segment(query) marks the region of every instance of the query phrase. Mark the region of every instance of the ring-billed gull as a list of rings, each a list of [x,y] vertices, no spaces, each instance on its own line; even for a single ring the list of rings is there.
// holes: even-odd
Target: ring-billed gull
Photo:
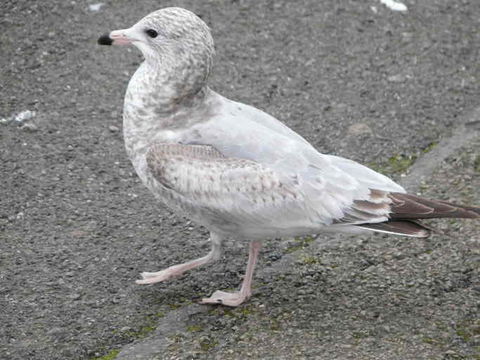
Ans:
[[[246,273],[240,290],[232,293],[217,291],[201,302],[237,306],[250,297],[253,272],[262,239],[313,234],[325,231],[342,232],[374,231],[416,237],[427,237],[431,231],[416,220],[443,217],[480,218],[480,209],[431,200],[407,194],[403,188],[385,176],[351,160],[320,153],[303,138],[279,121],[258,109],[225,98],[210,89],[207,85],[214,55],[214,43],[208,26],[198,17],[188,10],[173,7],[159,10],[148,15],[130,28],[113,31],[99,38],[98,43],[104,45],[134,45],[141,51],[145,59],[129,81],[124,104],[124,136],[127,152],[142,182],[170,208],[204,226],[210,231],[212,249],[206,256],[156,272],[145,272],[137,283],[150,284],[166,280],[219,258],[222,239],[229,237],[250,242],[250,252]]]

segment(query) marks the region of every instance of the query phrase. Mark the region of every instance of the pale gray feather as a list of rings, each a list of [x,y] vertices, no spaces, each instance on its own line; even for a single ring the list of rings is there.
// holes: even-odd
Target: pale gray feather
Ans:
[[[198,25],[199,34],[191,34],[188,30],[192,24],[176,25],[174,21],[200,22],[182,9],[173,8],[160,11],[148,16],[133,27],[133,32],[155,24],[155,29],[176,33],[166,41],[161,39],[156,46],[144,51],[146,60],[131,79],[125,100],[124,117],[124,134],[127,151],[140,177],[153,193],[171,208],[216,231],[228,232],[232,235],[259,238],[314,233],[330,227],[344,227],[364,221],[379,222],[387,220],[389,207],[384,198],[372,199],[371,189],[389,192],[404,192],[403,188],[386,177],[355,162],[338,157],[321,154],[302,137],[273,117],[256,108],[229,100],[209,89],[206,84],[214,51],[209,31],[202,23]],[[357,201],[380,202],[381,206],[369,207]],[[158,58],[152,57],[151,51],[158,53]],[[178,51],[185,55],[179,57]]]

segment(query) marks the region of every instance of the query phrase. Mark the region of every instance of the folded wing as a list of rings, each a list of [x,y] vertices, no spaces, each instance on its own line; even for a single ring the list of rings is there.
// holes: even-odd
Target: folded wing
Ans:
[[[220,219],[226,223],[247,226],[255,224],[261,224],[268,227],[278,223],[280,227],[299,227],[308,226],[309,221],[305,215],[301,216],[303,199],[302,194],[295,189],[283,183],[274,171],[256,162],[245,159],[226,157],[213,147],[208,145],[156,144],[150,148],[147,154],[147,164],[155,179],[172,192],[182,197],[182,201],[187,202],[212,218]]]

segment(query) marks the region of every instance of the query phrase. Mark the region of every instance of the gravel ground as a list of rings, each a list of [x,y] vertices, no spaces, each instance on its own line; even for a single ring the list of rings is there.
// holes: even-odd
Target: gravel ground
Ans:
[[[464,115],[479,106],[480,2],[433,0],[427,2],[405,1],[410,10],[405,14],[392,12],[377,1],[332,0],[316,1],[144,1],[110,0],[97,12],[90,11],[88,1],[1,1],[0,5],[0,119],[7,119],[28,109],[36,115],[23,123],[0,121],[0,169],[3,181],[0,192],[0,359],[92,359],[150,334],[163,317],[215,289],[237,287],[245,267],[246,244],[230,242],[223,260],[208,269],[200,269],[181,279],[151,287],[139,287],[132,282],[141,271],[158,269],[207,253],[206,231],[176,216],[156,203],[138,180],[124,153],[121,132],[121,106],[126,83],[141,60],[135,50],[97,47],[96,38],[105,31],[128,26],[152,10],[169,5],[179,5],[197,12],[212,27],[218,53],[212,87],[228,97],[254,105],[280,118],[314,144],[319,150],[353,158],[397,177],[421,154],[452,133]],[[420,242],[390,237],[352,239],[328,250],[305,249],[294,268],[258,287],[252,302],[237,310],[218,308],[192,317],[189,331],[171,335],[171,358],[236,358],[236,353],[259,358],[290,356],[321,358],[409,358],[470,358],[478,354],[478,322],[472,316],[478,313],[478,223],[451,223],[450,237],[437,237]],[[459,199],[478,204],[478,141],[455,158],[451,158],[432,179]],[[295,240],[268,242],[258,269],[267,268],[295,247]],[[429,196],[450,197],[433,189],[425,189]]]

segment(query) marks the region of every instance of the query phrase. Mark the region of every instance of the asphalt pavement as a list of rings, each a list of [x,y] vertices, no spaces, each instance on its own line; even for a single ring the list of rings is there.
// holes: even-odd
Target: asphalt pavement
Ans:
[[[405,183],[414,192],[451,201],[480,204],[479,102],[480,88],[480,2],[464,0],[405,1],[407,12],[394,12],[376,0],[224,1],[104,1],[100,8],[97,1],[6,1],[0,3],[0,334],[0,359],[282,359],[478,359],[480,355],[479,222],[445,221],[433,224],[443,232],[424,241],[389,236],[327,237],[266,241],[259,264],[255,292],[250,302],[236,309],[195,305],[196,300],[218,289],[237,288],[245,268],[248,244],[230,240],[220,261],[168,283],[144,287],[134,284],[139,272],[156,270],[203,255],[208,251],[207,231],[161,207],[139,181],[125,154],[122,138],[122,102],[128,80],[142,60],[136,49],[98,47],[95,40],[106,31],[128,27],[153,10],[170,5],[182,6],[199,14],[212,28],[217,54],[211,87],[229,98],[256,106],[285,122],[321,151],[354,159]]]

